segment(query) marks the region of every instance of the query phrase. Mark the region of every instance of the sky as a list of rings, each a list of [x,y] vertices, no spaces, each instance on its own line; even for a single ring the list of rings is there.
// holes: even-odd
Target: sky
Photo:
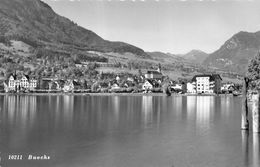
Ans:
[[[195,49],[201,50],[208,53],[211,53],[219,49],[221,45],[235,34],[241,31],[253,32],[260,31],[260,0],[43,0],[51,6],[55,12],[68,18],[79,25],[94,32],[106,40],[115,41],[122,41],[139,47],[146,51],[155,51],[168,52],[176,54],[183,54]]]

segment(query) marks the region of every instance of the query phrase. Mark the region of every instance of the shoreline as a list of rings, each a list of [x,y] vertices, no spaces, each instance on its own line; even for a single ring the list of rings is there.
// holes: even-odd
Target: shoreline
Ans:
[[[0,93],[1,96],[5,95],[10,96],[62,96],[66,95],[73,96],[166,96],[166,97],[168,96],[164,93]],[[167,97],[176,96],[233,96],[233,94],[170,94],[172,95]]]

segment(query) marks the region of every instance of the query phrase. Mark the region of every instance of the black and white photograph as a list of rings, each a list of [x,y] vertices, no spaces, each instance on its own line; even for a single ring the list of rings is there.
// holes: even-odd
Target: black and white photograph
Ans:
[[[255,0],[0,0],[0,167],[260,167],[260,0]]]

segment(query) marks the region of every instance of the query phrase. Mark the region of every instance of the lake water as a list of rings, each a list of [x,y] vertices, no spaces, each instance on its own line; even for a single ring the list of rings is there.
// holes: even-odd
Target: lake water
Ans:
[[[34,167],[38,166],[51,167],[260,167],[259,134],[240,130],[241,98],[237,97],[191,96],[177,96],[173,97],[153,96],[76,96],[69,95],[51,96],[25,96],[8,95],[0,96],[1,136],[1,149],[2,167]],[[49,156],[51,160],[28,160],[28,155],[44,155]],[[23,160],[8,160],[8,155],[18,154],[23,156]]]

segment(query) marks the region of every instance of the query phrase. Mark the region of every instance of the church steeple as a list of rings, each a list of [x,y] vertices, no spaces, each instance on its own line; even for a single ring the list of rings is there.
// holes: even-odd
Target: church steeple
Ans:
[[[160,73],[161,73],[161,64],[159,62],[157,71]]]

